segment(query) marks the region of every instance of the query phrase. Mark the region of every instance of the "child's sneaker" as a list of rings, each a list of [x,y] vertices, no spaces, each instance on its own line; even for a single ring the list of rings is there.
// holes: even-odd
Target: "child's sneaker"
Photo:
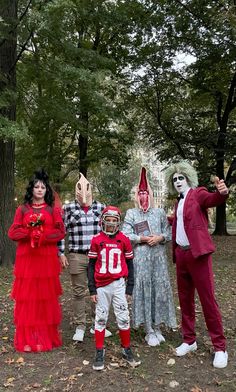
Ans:
[[[78,327],[77,327],[74,335],[73,336],[73,341],[82,342],[83,342],[85,333],[85,331]]]
[[[93,369],[96,370],[103,370],[104,368],[104,362],[105,350],[103,349],[96,349],[96,354],[95,359],[93,365]]]
[[[123,348],[122,351],[123,360],[124,359],[131,365],[129,366],[135,367],[139,366],[141,363],[141,361],[135,360],[134,356],[130,347],[126,348]]]

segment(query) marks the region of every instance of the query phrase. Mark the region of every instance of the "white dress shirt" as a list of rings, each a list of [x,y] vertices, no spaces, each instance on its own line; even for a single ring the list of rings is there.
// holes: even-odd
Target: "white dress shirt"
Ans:
[[[179,201],[177,209],[177,217],[176,236],[176,243],[181,246],[186,246],[190,245],[184,226],[183,215],[184,204],[186,199],[186,195],[187,195],[190,189],[189,187],[183,194],[184,198],[181,198]]]

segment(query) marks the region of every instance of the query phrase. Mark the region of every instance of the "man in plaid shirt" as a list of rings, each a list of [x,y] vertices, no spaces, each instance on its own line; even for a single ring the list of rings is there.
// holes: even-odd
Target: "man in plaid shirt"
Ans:
[[[87,286],[87,273],[88,259],[87,255],[89,250],[92,237],[96,234],[100,232],[100,217],[105,205],[99,202],[92,200],[92,194],[91,185],[84,176],[80,172],[80,178],[75,187],[75,201],[72,202],[63,206],[64,214],[64,222],[66,230],[68,234],[68,259],[65,255],[65,240],[63,240],[58,244],[61,263],[63,267],[69,267],[71,278],[73,297],[73,306],[76,326],[76,330],[73,336],[73,340],[83,342],[86,325],[86,305],[85,301]],[[106,329],[106,338],[112,334]],[[90,333],[94,333],[94,331],[91,327]]]

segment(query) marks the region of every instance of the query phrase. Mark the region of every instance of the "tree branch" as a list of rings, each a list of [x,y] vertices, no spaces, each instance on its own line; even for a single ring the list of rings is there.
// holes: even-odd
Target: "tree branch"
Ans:
[[[216,94],[218,99],[217,112],[217,122],[219,126],[221,126],[222,120],[221,116],[223,104],[222,94],[221,92],[217,92],[217,94]]]
[[[33,0],[29,0],[29,1],[24,11],[18,19],[20,22],[22,20],[28,11],[28,9],[29,9],[31,4]]]
[[[149,104],[143,95],[142,98],[148,111],[153,114],[153,115],[156,119],[158,124],[166,136],[177,148],[180,154],[184,159],[186,156],[179,142],[175,139],[171,133],[163,124],[161,118],[162,111],[161,108],[160,97],[156,90],[157,98],[157,105],[155,105],[157,110],[158,111],[153,110],[153,109]]]
[[[233,77],[231,83],[229,90],[227,101],[225,107],[224,113],[222,117],[222,125],[223,123],[226,128],[228,120],[230,112],[234,109],[235,105],[236,84],[236,72],[235,72]]]
[[[33,35],[33,31],[31,31],[28,37],[25,42],[21,47],[21,49],[16,58],[14,62],[11,67],[9,72],[11,72],[14,68],[21,57],[23,53],[26,49],[27,45],[29,41],[32,37]]]
[[[29,2],[26,7],[24,11],[20,17],[19,17],[17,21],[13,27],[8,33],[10,35],[12,35],[18,26],[21,21],[28,11],[29,8],[33,0],[29,0]],[[0,42],[0,46],[1,46],[5,43],[7,39],[5,38]]]

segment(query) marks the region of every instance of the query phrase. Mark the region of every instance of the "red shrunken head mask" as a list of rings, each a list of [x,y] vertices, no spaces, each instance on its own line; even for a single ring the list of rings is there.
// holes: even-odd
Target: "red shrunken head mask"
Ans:
[[[153,194],[153,193],[150,187],[147,177],[146,169],[143,166],[141,169],[139,183],[136,189],[135,196],[135,200],[138,205],[139,208],[143,210],[144,213],[148,211],[150,207],[154,207]]]

